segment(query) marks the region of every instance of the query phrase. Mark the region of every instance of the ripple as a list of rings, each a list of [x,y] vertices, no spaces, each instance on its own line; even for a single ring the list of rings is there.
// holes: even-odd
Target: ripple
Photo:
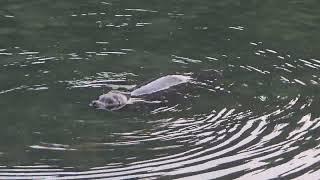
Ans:
[[[155,13],[159,11],[145,9],[128,9],[130,8],[124,10],[129,11],[143,12],[150,12]]]
[[[123,73],[103,72],[99,72],[101,73],[97,73],[97,76],[88,77],[84,77],[86,78],[82,80],[61,81],[59,82],[69,84],[70,88],[92,87],[96,88],[99,87],[109,87],[113,89],[119,89],[123,88],[128,90],[134,88],[136,85],[125,84],[127,83],[126,81],[127,77],[133,76],[137,76],[136,75],[132,73],[127,73],[123,72]]]
[[[250,110],[245,111],[235,108],[226,108],[206,114],[201,114],[189,118],[183,117],[177,119],[169,118],[149,122],[153,127],[148,133],[143,130],[121,133],[112,133],[117,138],[117,142],[110,142],[96,143],[95,146],[103,146],[105,150],[112,146],[115,150],[121,147],[130,148],[150,143],[160,143],[164,145],[147,147],[147,150],[161,156],[146,160],[140,160],[134,155],[127,159],[131,162],[125,165],[118,164],[114,166],[103,166],[80,172],[72,172],[64,168],[54,168],[44,165],[37,167],[27,167],[1,168],[0,176],[9,179],[15,177],[20,177],[26,179],[31,179],[31,177],[65,179],[90,178],[120,179],[127,178],[142,178],[171,177],[175,179],[222,178],[235,175],[240,179],[245,179],[249,177],[262,178],[269,178],[286,177],[309,168],[317,163],[317,157],[320,152],[316,147],[302,152],[298,152],[299,145],[297,142],[308,139],[310,130],[317,130],[320,125],[318,118],[313,119],[311,113],[306,114],[301,117],[296,126],[292,126],[295,122],[290,120],[295,114],[299,113],[298,109],[310,107],[313,101],[305,101],[300,95],[292,99],[287,99],[285,104],[278,108],[258,114]],[[59,144],[50,144],[44,143],[40,145],[33,145],[29,147],[36,150],[47,150],[58,151],[75,150],[76,147]],[[180,112],[168,110],[168,107],[163,107],[155,111],[175,113]],[[291,160],[285,158],[290,154],[294,155]],[[276,163],[273,167],[266,169],[270,165]],[[166,153],[174,150],[178,153]],[[77,147],[77,151],[82,150]],[[228,165],[227,169],[223,168]]]
[[[33,145],[29,146],[30,148],[35,149],[42,150],[40,149],[49,150],[60,151],[64,151],[77,150],[75,149],[69,148],[69,145],[65,145],[52,143],[45,143],[43,142],[39,145]]]

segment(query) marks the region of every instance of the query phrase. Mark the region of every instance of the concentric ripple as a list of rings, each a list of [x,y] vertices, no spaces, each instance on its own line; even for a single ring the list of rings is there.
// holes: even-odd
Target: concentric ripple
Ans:
[[[311,105],[303,100],[300,95],[285,103],[281,108],[276,108],[259,116],[250,110],[240,112],[236,109],[224,108],[220,110],[187,118],[173,118],[150,121],[151,128],[148,132],[140,131],[109,134],[116,137],[117,142],[91,143],[84,147],[76,146],[72,147],[76,151],[87,148],[91,151],[98,148],[103,149],[134,149],[140,146],[149,154],[153,154],[153,158],[146,160],[139,160],[141,155],[131,151],[133,158],[127,158],[129,162],[125,164],[110,163],[110,165],[92,168],[88,170],[79,172],[75,171],[69,173],[67,167],[59,168],[55,166],[44,165],[28,166],[16,166],[9,168],[1,167],[1,177],[8,179],[15,179],[19,177],[22,179],[43,178],[66,179],[89,178],[108,178],[112,179],[135,178],[148,178],[165,176],[172,178],[204,178],[237,177],[244,179],[248,177],[266,178],[283,176],[289,177],[300,171],[305,171],[318,163],[315,157],[319,154],[317,147],[300,152],[301,144],[307,143],[312,137],[312,132],[316,130],[320,124],[316,119],[312,119],[311,113],[303,115],[298,111]],[[64,150],[62,145],[55,145],[55,147],[60,146],[60,149],[47,147],[49,151]],[[302,116],[298,122],[291,120],[295,115]],[[33,149],[45,149],[44,146],[29,146]]]

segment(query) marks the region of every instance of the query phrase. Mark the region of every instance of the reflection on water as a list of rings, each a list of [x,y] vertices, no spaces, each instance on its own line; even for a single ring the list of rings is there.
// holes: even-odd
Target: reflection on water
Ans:
[[[319,130],[320,126],[318,106],[320,60],[317,48],[317,5],[312,1],[284,4],[280,2],[249,2],[245,4],[226,1],[170,1],[163,3],[152,1],[141,2],[129,1],[95,1],[80,1],[27,1],[3,2],[0,11],[0,35],[2,40],[0,44],[0,116],[1,129],[0,137],[0,179],[32,179],[37,178],[72,179],[83,178],[128,179],[132,178],[207,179],[221,178],[232,179],[259,179],[282,178],[316,179],[319,172]],[[179,74],[193,77],[192,82],[154,94],[151,98],[165,102],[160,104],[141,103],[129,105],[117,112],[100,111],[91,108],[87,105],[99,95],[113,89],[127,91],[168,74]]]

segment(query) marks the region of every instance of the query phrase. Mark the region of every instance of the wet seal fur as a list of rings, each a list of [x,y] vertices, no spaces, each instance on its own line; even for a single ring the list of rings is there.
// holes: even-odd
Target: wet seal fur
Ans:
[[[90,106],[92,106],[98,109],[115,110],[121,109],[123,107],[129,102],[130,98],[130,94],[127,94],[123,92],[117,91],[111,91],[106,94],[100,95],[98,99],[99,100],[95,100],[90,103]]]
[[[136,102],[153,103],[160,103],[160,101],[147,101],[139,97],[161,91],[180,84],[185,83],[191,80],[191,77],[187,76],[179,75],[169,75],[162,77],[153,81],[130,92],[113,91],[113,90],[105,94],[101,95],[100,95],[98,99],[91,102],[90,105],[98,109],[111,110],[111,111],[118,110],[122,108],[128,104],[132,104]]]

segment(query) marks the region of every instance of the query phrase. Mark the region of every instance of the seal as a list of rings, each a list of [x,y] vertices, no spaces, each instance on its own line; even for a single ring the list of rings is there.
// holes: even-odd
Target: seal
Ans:
[[[134,90],[131,92],[111,91],[105,94],[101,95],[100,95],[98,99],[91,102],[90,105],[98,109],[112,110],[118,110],[122,108],[128,104],[132,104],[136,102],[153,103],[160,103],[160,101],[147,101],[142,98],[138,98],[140,97],[158,92],[180,84],[189,82],[192,78],[190,76],[176,75],[169,75],[162,77],[151,82]]]

